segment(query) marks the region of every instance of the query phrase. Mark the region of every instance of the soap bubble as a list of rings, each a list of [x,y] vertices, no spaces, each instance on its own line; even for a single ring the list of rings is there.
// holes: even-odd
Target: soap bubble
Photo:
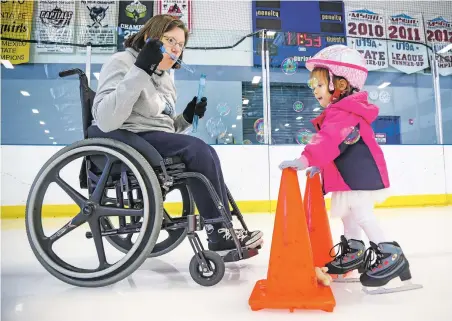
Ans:
[[[227,129],[221,118],[222,117],[211,117],[206,123],[206,129],[208,133],[211,137],[215,137],[222,138],[226,133]]]
[[[300,129],[296,134],[296,140],[298,144],[306,145],[310,143],[312,139],[313,135],[313,134],[310,130],[306,129]]]
[[[225,116],[229,114],[230,112],[230,108],[228,104],[229,103],[224,102],[220,102],[217,106],[217,110],[220,116]]]
[[[308,87],[312,90],[313,90],[318,86],[318,82],[319,83],[317,78],[313,77],[308,80]]]
[[[304,106],[303,102],[299,101],[295,101],[297,102],[294,102],[293,107],[294,111],[297,112],[302,112],[304,110]]]
[[[361,136],[360,135],[359,129],[355,127],[350,127],[351,131],[346,137],[344,141],[345,144],[348,145],[352,145],[358,142]]]
[[[253,126],[254,130],[255,130],[256,134],[264,134],[264,119],[262,118],[260,118],[256,120]]]
[[[281,65],[282,71],[287,75],[291,75],[295,74],[298,66],[297,62],[295,61],[293,57],[289,57],[285,59],[284,60]]]

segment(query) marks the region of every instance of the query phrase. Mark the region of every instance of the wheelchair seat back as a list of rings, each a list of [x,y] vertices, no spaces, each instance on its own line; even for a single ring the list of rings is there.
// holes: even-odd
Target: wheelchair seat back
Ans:
[[[80,96],[82,111],[82,126],[84,139],[89,139],[88,130],[92,125],[93,119],[92,112],[92,108],[96,92],[89,87],[87,75],[81,70],[76,68],[74,69],[66,70],[59,73],[60,77],[64,77],[77,74],[80,82]],[[176,156],[163,158],[153,146],[149,143],[145,147],[135,146],[132,142],[122,141],[133,147],[145,157],[153,168],[159,171],[162,165],[171,173],[177,173],[185,170],[185,166],[180,157]],[[80,184],[81,188],[87,188],[88,182],[88,175],[93,180],[92,174],[96,176],[100,174],[105,165],[105,157],[101,156],[91,156],[84,159],[81,168],[79,175]],[[114,165],[110,174],[112,180],[116,180],[124,170],[124,165]],[[110,138],[115,139],[115,137],[110,137],[108,133],[101,133],[99,130],[99,134],[95,137],[104,138]],[[137,135],[133,133],[126,133],[129,135]]]
[[[82,118],[83,134],[85,139],[87,139],[88,135],[87,131],[90,126],[91,126],[93,119],[92,113],[92,109],[94,98],[96,94],[92,89],[87,86],[86,87],[82,86],[82,82],[81,81],[80,89],[82,108]]]

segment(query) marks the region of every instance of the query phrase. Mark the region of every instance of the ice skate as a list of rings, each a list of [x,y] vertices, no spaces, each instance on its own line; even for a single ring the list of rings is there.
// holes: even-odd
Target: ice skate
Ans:
[[[330,250],[334,250],[338,245],[339,247],[338,253],[334,256],[334,260],[325,265],[328,267],[328,273],[338,275],[334,282],[359,282],[359,275],[355,275],[351,276],[351,272],[358,270],[359,274],[360,273],[364,272],[363,266],[364,260],[364,253],[365,249],[363,241],[351,239],[347,240],[342,234],[341,238],[341,242],[337,244]]]
[[[365,256],[364,266],[366,270],[360,277],[360,281],[364,287],[363,291],[368,294],[380,294],[404,291],[412,290],[422,288],[422,285],[414,284],[411,283],[411,275],[408,261],[405,256],[401,248],[397,242],[389,242],[379,243],[377,247],[376,243],[370,242],[371,247],[366,251]],[[403,285],[396,287],[385,286],[392,280],[398,277],[403,283]],[[372,263],[374,256],[376,261]]]

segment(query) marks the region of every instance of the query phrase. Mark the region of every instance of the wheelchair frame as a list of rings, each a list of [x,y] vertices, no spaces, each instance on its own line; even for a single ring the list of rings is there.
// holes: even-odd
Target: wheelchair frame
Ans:
[[[150,143],[148,155],[143,155],[133,148],[113,139],[101,138],[88,138],[87,130],[92,120],[91,108],[95,94],[89,87],[87,77],[83,71],[77,68],[59,72],[60,77],[78,75],[80,83],[80,95],[82,106],[82,116],[84,140],[70,145],[52,157],[43,167],[36,177],[29,194],[27,202],[26,219],[27,234],[34,253],[43,266],[52,274],[61,280],[77,286],[104,286],[117,282],[134,272],[146,258],[164,254],[174,249],[187,237],[195,254],[190,262],[190,273],[194,281],[203,286],[213,286],[222,280],[225,270],[224,263],[250,258],[258,254],[259,247],[252,249],[242,248],[233,227],[232,216],[236,216],[244,229],[248,231],[242,215],[228,188],[226,187],[229,204],[232,208],[230,216],[209,180],[203,174],[185,171],[185,165],[175,157],[164,159]],[[161,215],[153,220],[162,224],[160,230],[175,231],[183,231],[173,243],[154,255],[148,253],[140,254],[125,270],[106,279],[97,278],[92,282],[71,278],[56,271],[46,259],[41,245],[37,245],[37,233],[34,226],[37,214],[41,214],[41,209],[37,209],[36,204],[43,201],[36,198],[40,196],[39,185],[44,179],[41,174],[47,174],[46,170],[54,157],[54,162],[70,151],[88,145],[91,151],[96,147],[116,152],[132,162],[141,163],[147,162],[149,171],[143,178],[148,179],[153,187],[153,175],[158,183],[160,190],[150,192],[162,210],[161,213],[145,213],[142,206],[143,223],[137,214],[140,210],[140,203],[134,203],[132,192],[136,189],[138,199],[141,192],[141,207],[150,194],[142,195],[141,190],[137,177],[130,174],[130,166],[121,165],[120,175],[115,182],[111,174],[113,162],[108,160],[101,174],[92,170],[99,167],[94,157],[84,156],[79,178],[81,189],[88,189],[88,199],[78,201],[81,212],[47,240],[50,244],[86,222],[90,224],[91,232],[86,232],[86,238],[93,239],[100,259],[99,248],[99,235],[93,232],[95,227],[100,226],[100,243],[104,237],[118,249],[125,252],[118,243],[113,244],[111,239],[120,235],[126,235],[131,238],[134,233],[140,233],[145,221],[145,216]],[[230,250],[223,257],[215,252],[205,250],[196,232],[202,230],[206,224],[222,223],[230,231],[237,249]],[[197,179],[204,184],[220,215],[214,219],[205,219],[193,213],[193,201],[188,186],[187,179]],[[162,207],[167,193],[177,186],[182,186],[186,191],[185,195],[190,209],[186,210],[183,198],[184,212],[181,217],[171,218]],[[115,213],[109,216],[118,216],[121,226],[117,229],[109,227],[100,214],[96,214],[102,207],[104,212],[109,208]],[[158,237],[151,233],[145,241],[145,247],[152,250]],[[116,199],[107,198],[108,189],[116,189]],[[107,207],[101,202],[104,200],[116,203],[116,207]],[[65,192],[76,192],[69,186],[63,185]],[[131,218],[131,224],[126,223],[126,216]],[[213,273],[211,277],[205,277],[203,273]],[[128,195],[126,202],[123,197],[124,192]],[[103,253],[106,265],[105,250],[102,245]],[[54,264],[60,261],[54,258]],[[157,229],[153,225],[152,232]],[[123,206],[128,206],[127,211]],[[135,159],[129,155],[135,155]],[[103,221],[103,225],[98,221]]]

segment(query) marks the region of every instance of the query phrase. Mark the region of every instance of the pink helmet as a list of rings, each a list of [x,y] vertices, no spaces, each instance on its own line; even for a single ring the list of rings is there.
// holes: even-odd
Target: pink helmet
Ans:
[[[357,50],[350,48],[344,45],[332,45],[321,50],[313,57],[307,60],[306,67],[311,72],[315,67],[319,67],[328,69],[330,74],[330,80],[329,89],[334,91],[334,86],[332,80],[332,75],[344,77],[349,82],[351,86],[361,90],[365,83],[368,72],[365,59]]]

